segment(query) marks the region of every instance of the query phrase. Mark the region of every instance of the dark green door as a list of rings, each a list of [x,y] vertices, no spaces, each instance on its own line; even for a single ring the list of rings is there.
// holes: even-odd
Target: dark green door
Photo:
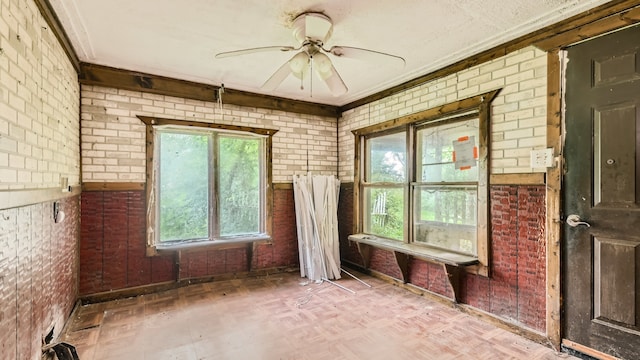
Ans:
[[[563,211],[565,220],[572,215],[572,226],[565,222],[563,236],[563,338],[624,359],[640,359],[640,107],[640,27],[636,26],[588,41],[568,48],[568,62],[566,76],[566,134],[564,154],[566,164],[563,187]]]

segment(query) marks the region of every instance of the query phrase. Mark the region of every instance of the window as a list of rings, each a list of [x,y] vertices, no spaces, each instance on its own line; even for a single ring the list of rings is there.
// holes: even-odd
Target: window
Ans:
[[[410,186],[413,197],[413,241],[431,246],[462,253],[477,256],[477,220],[478,160],[474,157],[468,166],[455,166],[453,144],[460,139],[468,140],[477,150],[476,141],[479,137],[479,121],[477,117],[469,119],[463,117],[441,125],[436,122],[415,130],[416,144],[416,181]]]
[[[354,213],[356,217],[356,232],[408,244],[476,257],[482,266],[487,266],[489,253],[487,216],[488,210],[488,139],[489,103],[498,92],[494,91],[486,94],[408,116],[354,131],[357,151],[355,169],[356,195]],[[442,109],[453,109],[449,112]]]
[[[404,222],[405,216],[404,212],[406,177],[406,131],[368,137],[366,143],[365,168],[363,187],[365,210],[364,232],[396,240],[402,241],[404,237]]]
[[[271,136],[274,130],[229,126],[154,118],[140,117],[147,125],[147,139],[151,138],[147,150],[147,175],[148,221],[147,245],[153,255],[157,249],[168,249],[189,246],[241,243],[269,239],[271,214],[267,204],[271,203],[270,181],[271,172],[267,165],[270,161]]]

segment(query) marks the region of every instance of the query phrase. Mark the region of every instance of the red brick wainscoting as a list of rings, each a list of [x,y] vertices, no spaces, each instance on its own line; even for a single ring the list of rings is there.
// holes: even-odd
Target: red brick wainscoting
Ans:
[[[75,303],[77,295],[77,245],[79,237],[79,198],[76,196],[60,200],[61,210],[65,212],[65,220],[59,224],[53,221],[53,202],[48,202],[0,211],[0,352],[2,359],[37,359],[41,357],[42,339],[54,325],[54,336],[58,337]]]
[[[461,302],[465,303],[498,316],[512,322],[518,323],[535,330],[544,332],[546,325],[545,279],[546,275],[545,236],[545,186],[502,185],[490,187],[491,207],[490,213],[491,225],[491,245],[492,251],[491,276],[488,278],[467,273],[463,276]],[[449,297],[452,295],[442,266],[413,259],[410,264],[409,282],[426,290]],[[340,223],[341,255],[346,261],[362,265],[362,261],[354,243],[350,245],[347,236],[352,233],[353,195],[353,185],[343,184],[340,195],[339,219]],[[402,278],[392,252],[375,249],[371,257],[371,269],[396,278]]]
[[[147,257],[145,251],[146,203],[144,190],[130,190],[128,191],[86,191],[82,193],[80,257],[80,295],[88,295],[96,293],[164,282],[245,272],[248,268],[245,248],[218,250],[208,250],[185,252],[179,257],[175,254]],[[298,258],[293,189],[276,189],[274,193],[273,240],[272,244],[262,244],[257,246],[253,254],[252,269],[265,269],[279,267],[297,266]]]

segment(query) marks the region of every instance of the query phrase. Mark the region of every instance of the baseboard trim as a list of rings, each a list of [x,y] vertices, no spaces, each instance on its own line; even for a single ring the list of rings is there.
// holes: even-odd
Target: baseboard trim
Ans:
[[[587,356],[587,358],[592,358],[602,360],[618,360],[618,358],[601,352],[597,350],[590,348],[586,346],[567,339],[562,339],[562,346],[567,348],[578,352]]]

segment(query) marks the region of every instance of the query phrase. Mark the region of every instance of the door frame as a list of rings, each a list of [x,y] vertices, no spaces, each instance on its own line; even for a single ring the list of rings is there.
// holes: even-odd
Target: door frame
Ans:
[[[532,44],[547,52],[547,148],[553,148],[554,166],[547,168],[545,183],[547,192],[546,211],[546,325],[546,335],[551,345],[558,351],[563,343],[562,324],[562,290],[561,251],[562,231],[564,222],[562,218],[562,181],[564,157],[563,153],[564,139],[564,123],[565,115],[563,111],[564,83],[564,48],[601,35],[635,25],[640,24],[640,6],[637,2],[629,1],[612,1],[611,5],[599,13],[588,13],[584,16],[596,16],[586,23],[577,19],[573,25],[553,36]],[[592,349],[582,347],[579,351],[589,353]],[[575,348],[581,344],[568,344]],[[594,352],[593,355],[605,356]]]

